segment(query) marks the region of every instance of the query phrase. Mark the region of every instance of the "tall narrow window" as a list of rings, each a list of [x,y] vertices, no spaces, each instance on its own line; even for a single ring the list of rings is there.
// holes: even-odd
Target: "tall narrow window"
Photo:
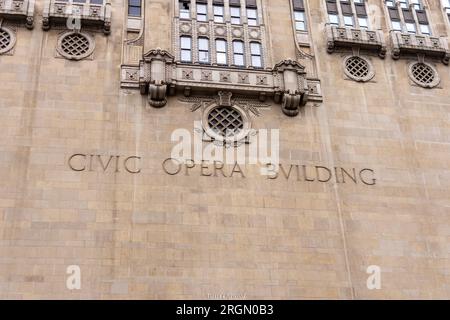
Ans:
[[[183,37],[180,37],[181,58],[181,61],[186,62],[192,62],[192,44],[191,37],[185,36],[181,36]]]
[[[184,0],[179,2],[179,15],[181,19],[190,19],[190,1]]]
[[[197,20],[200,21],[207,21],[207,4],[203,3],[197,3]]]
[[[303,11],[296,10],[295,12],[294,10],[295,26],[297,31],[306,31],[306,27],[305,12]]]
[[[202,63],[208,63],[210,62],[209,53],[209,39],[207,38],[200,38],[198,39],[199,57],[199,62]]]
[[[227,43],[225,40],[221,39],[217,39],[216,42],[216,58],[217,64],[224,65],[228,64],[227,63]]]
[[[241,22],[240,7],[236,7],[232,6],[234,7],[230,7],[230,13],[231,23],[234,24],[240,24]]]
[[[214,22],[223,23],[224,21],[224,6],[222,5],[215,5],[213,6],[214,16]]]
[[[257,9],[253,8],[247,8],[247,15],[248,25],[251,26],[257,26],[258,24],[257,13]]]
[[[251,42],[250,44],[251,54],[251,58],[252,66],[256,68],[262,68],[262,59],[261,44],[256,42]]]
[[[245,66],[244,57],[244,43],[241,41],[233,41],[233,60],[234,65],[239,66]]]
[[[442,0],[443,2],[443,6],[444,10],[448,17],[448,18],[450,22],[450,0]]]
[[[141,0],[128,0],[128,15],[131,16],[140,17],[141,15]],[[103,3],[103,0],[102,1],[101,3]]]

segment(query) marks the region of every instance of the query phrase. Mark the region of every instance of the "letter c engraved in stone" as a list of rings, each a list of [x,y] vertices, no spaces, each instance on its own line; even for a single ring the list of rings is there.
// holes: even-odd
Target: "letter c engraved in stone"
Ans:
[[[72,162],[73,158],[78,157],[83,157],[85,160],[86,156],[85,154],[73,154],[69,159],[68,163],[70,168],[74,171],[81,172],[86,170],[86,167],[85,164],[83,168],[75,168],[72,164]]]
[[[124,166],[127,172],[134,174],[140,173],[141,172],[141,168],[137,169],[138,166],[136,166],[136,170],[134,171],[129,169],[128,166],[128,161],[132,159],[139,160],[141,160],[141,157],[135,156],[131,156],[127,158],[126,158],[124,162]]]

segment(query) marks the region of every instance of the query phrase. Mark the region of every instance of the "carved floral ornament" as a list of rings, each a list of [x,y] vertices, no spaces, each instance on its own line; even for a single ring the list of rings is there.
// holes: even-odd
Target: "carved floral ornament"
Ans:
[[[305,67],[295,60],[287,59],[276,64],[272,70],[239,69],[230,67],[221,67],[194,65],[174,64],[174,56],[167,51],[157,48],[144,54],[139,66],[139,85],[141,94],[147,94],[150,105],[158,108],[166,105],[168,93],[172,95],[177,91],[183,91],[185,96],[196,95],[209,95],[216,96],[218,91],[225,91],[244,96],[258,96],[260,101],[265,101],[267,97],[272,97],[276,103],[280,103],[283,113],[289,116],[298,116],[301,107],[305,105],[309,99],[309,92],[315,92],[314,101],[321,101],[319,82],[310,83],[306,76]]]

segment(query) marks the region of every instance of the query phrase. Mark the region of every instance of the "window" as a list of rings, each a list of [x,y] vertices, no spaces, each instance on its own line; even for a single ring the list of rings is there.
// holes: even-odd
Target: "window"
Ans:
[[[414,34],[431,35],[431,30],[428,19],[425,9],[421,0],[397,0],[397,2],[393,1],[385,1],[388,11],[391,23],[392,30],[402,32],[406,32]],[[396,5],[398,3],[400,7],[399,9]]]
[[[450,0],[442,0],[443,3],[442,3],[444,11],[447,15],[450,22]]]
[[[295,25],[296,30],[299,31],[306,31],[306,26],[305,13],[304,11],[300,11],[296,10],[298,11],[294,11]]]
[[[260,43],[252,42],[250,44],[251,54],[251,58],[252,66],[256,68],[262,68],[263,66],[262,62],[261,45]]]
[[[365,0],[326,0],[327,12],[328,12],[329,24],[337,26],[343,26],[351,28],[356,28],[369,29],[369,20],[368,13]]]
[[[253,8],[247,8],[247,15],[248,25],[251,26],[257,26],[258,24],[257,14],[257,10]]]
[[[234,65],[239,66],[245,66],[244,57],[244,43],[241,41],[233,41],[233,61]]]
[[[224,65],[228,64],[227,63],[227,43],[225,40],[221,39],[217,39],[216,42],[216,58],[217,64]]]
[[[206,64],[210,62],[209,53],[209,39],[207,38],[199,38],[198,40],[199,60],[200,63],[204,63]]]
[[[368,27],[368,18],[366,17],[358,17],[358,23],[360,28],[364,28],[367,29]]]
[[[181,19],[190,19],[190,5],[189,7],[190,2],[188,1],[180,1],[179,4],[179,15]]]
[[[207,4],[197,3],[197,20],[200,21],[207,21]]]
[[[180,37],[181,58],[181,61],[186,62],[192,62],[192,48],[191,37],[185,36],[181,36],[183,37]]]
[[[416,33],[416,28],[415,23],[406,23],[406,28],[409,33]]]
[[[224,21],[224,6],[214,5],[213,9],[214,13],[214,22],[223,23]]]
[[[337,14],[329,14],[329,20],[330,24],[337,25],[339,25],[339,18]]]
[[[230,7],[230,11],[231,21],[232,24],[239,24],[241,23],[240,12],[240,7]]]
[[[344,16],[344,22],[345,26],[353,27],[354,25],[353,16]]]
[[[141,15],[141,0],[128,0],[128,14],[129,16],[133,16],[140,17]],[[100,1],[102,2],[98,4],[102,4],[103,0]],[[91,0],[91,3],[93,3],[93,0]],[[96,1],[100,2],[98,0]]]

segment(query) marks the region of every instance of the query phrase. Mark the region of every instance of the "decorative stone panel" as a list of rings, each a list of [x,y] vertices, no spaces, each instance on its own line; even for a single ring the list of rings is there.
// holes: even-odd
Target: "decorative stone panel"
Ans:
[[[42,28],[45,30],[49,30],[52,24],[56,24],[67,25],[68,19],[80,19],[80,24],[72,23],[75,30],[80,29],[84,26],[96,26],[101,28],[105,34],[109,34],[111,25],[111,4],[109,0],[105,0],[103,4],[79,3],[78,2],[54,0],[46,0],[43,10]]]
[[[408,74],[410,78],[413,82],[419,86],[426,88],[433,88],[440,84],[440,78],[438,73],[435,67],[428,63],[423,61],[421,62],[413,62],[409,64],[408,70]]]
[[[359,56],[353,56],[353,55],[345,58],[343,62],[344,69],[344,73],[351,79],[358,82],[366,82],[371,80],[375,75],[374,69],[372,64],[369,60]]]
[[[0,27],[0,55],[9,54],[10,54],[14,47],[16,42],[16,36],[13,30],[7,27],[1,26]]]
[[[0,19],[17,20],[25,22],[25,26],[29,29],[32,29],[34,26],[34,14],[35,0],[0,0]]]
[[[392,57],[398,60],[401,56],[414,54],[439,58],[446,65],[448,65],[450,60],[450,52],[447,39],[443,37],[436,37],[406,33],[396,32],[391,33],[392,48]]]
[[[380,31],[372,31],[364,29],[357,29],[349,27],[340,27],[328,24],[326,25],[327,43],[327,51],[330,53],[334,52],[336,48],[356,48],[376,52],[383,59],[386,55],[386,46],[383,33]]]
[[[93,37],[86,33],[80,32],[69,31],[63,33],[59,36],[56,49],[59,54],[63,57],[69,60],[81,60],[90,57],[94,51],[95,47],[95,43]]]

